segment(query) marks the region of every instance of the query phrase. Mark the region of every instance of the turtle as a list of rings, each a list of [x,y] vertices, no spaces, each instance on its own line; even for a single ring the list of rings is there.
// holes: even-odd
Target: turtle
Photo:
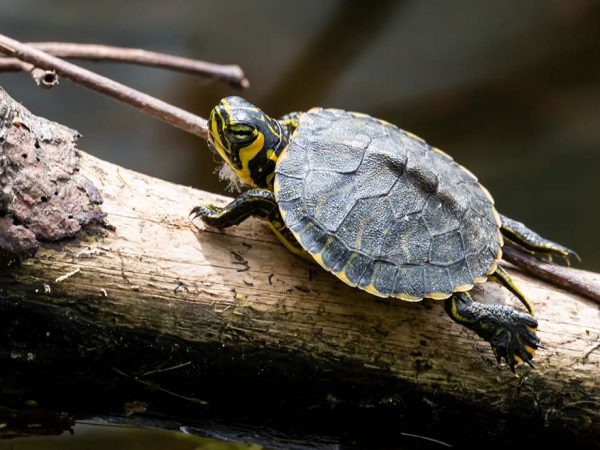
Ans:
[[[224,228],[239,224],[251,216],[264,220],[287,249],[318,264],[345,283],[379,297],[390,297],[415,303],[427,298],[444,301],[444,308],[451,319],[473,331],[490,344],[498,362],[505,361],[514,373],[516,365],[526,363],[533,367],[533,358],[540,345],[533,305],[500,264],[503,245],[512,245],[544,257],[560,256],[567,259],[575,254],[571,249],[542,237],[519,222],[498,213],[492,196],[470,171],[441,150],[426,143],[423,139],[388,122],[360,113],[317,107],[304,112],[293,112],[278,119],[272,118],[242,97],[224,97],[211,112],[208,122],[208,147],[223,158],[225,167],[248,189],[223,207],[210,204],[197,205],[191,212],[192,220],[199,218],[208,226]],[[475,285],[487,281],[496,282],[505,287],[523,303],[528,312],[520,312],[506,305],[477,303],[467,292]]]

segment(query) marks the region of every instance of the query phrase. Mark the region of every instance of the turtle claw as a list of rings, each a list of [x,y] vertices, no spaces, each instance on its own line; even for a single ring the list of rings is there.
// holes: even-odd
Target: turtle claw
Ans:
[[[580,256],[574,251],[565,247],[566,252],[567,253],[563,255],[563,258],[567,266],[570,267],[571,265],[571,261],[574,259],[580,262],[582,261]]]
[[[574,251],[568,248],[558,244],[553,244],[555,245],[546,249],[546,253],[539,253],[534,251],[533,254],[543,259],[547,259],[551,262],[554,262],[553,255],[559,257],[559,262],[561,259],[567,267],[571,267],[573,261],[581,262],[581,257]]]
[[[209,216],[214,214],[218,209],[216,206],[212,205],[204,204],[200,204],[192,209],[189,215],[191,216],[193,215],[192,219],[194,219],[200,217]]]
[[[537,349],[540,348],[540,341],[535,333],[537,326],[537,321],[531,316],[511,310],[505,312],[505,318],[496,330],[493,336],[489,341],[499,364],[504,360],[509,366],[511,371],[515,372],[515,366],[525,363],[534,369],[533,358]]]
[[[189,215],[193,221],[194,220],[199,217],[206,223],[210,224],[211,220],[209,219],[214,219],[218,217],[222,209],[222,208],[218,207],[214,205],[204,204],[200,204],[192,209]]]
[[[513,373],[516,366],[522,363],[526,363],[533,367],[532,361],[536,351],[541,346],[540,341],[536,334],[538,324],[537,320],[530,315],[516,311],[506,305],[494,304],[482,304],[474,302],[467,293],[457,293],[445,301],[445,309],[453,320],[476,332],[479,336],[489,342],[498,362],[506,361]]]

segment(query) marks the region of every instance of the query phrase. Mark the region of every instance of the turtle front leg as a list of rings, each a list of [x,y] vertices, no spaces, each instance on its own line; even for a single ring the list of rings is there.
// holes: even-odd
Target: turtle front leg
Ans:
[[[532,361],[536,349],[540,346],[540,342],[535,333],[538,325],[537,321],[531,315],[518,312],[507,306],[498,304],[481,304],[473,301],[467,293],[457,293],[445,300],[445,310],[454,321],[474,331],[482,338],[490,343],[498,362],[505,360],[514,373],[515,365],[524,362],[533,367]]]
[[[193,208],[190,214],[193,219],[200,217],[205,224],[218,228],[225,228],[236,225],[253,216],[266,220],[268,220],[279,213],[278,207],[275,201],[274,194],[268,190],[258,189],[254,189],[245,192],[238,196],[234,200],[224,207],[208,204],[202,204]]]
[[[193,208],[190,214],[194,220],[199,217],[207,225],[218,228],[226,228],[232,226],[237,225],[252,216],[265,220],[278,238],[290,251],[306,258],[306,254],[291,232],[285,225],[277,204],[274,195],[271,191],[263,189],[254,189],[242,193],[231,202],[224,207],[207,204],[202,204]]]
[[[528,228],[522,223],[502,215],[501,216],[502,223],[501,228],[503,235],[513,242],[534,254],[552,257],[553,255],[560,256],[569,263],[571,256],[580,260],[579,256],[572,250],[562,245],[546,239]]]

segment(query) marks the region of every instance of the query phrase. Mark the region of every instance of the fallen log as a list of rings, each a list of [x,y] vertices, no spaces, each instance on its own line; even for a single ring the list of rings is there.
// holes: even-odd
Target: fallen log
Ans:
[[[564,442],[590,448],[600,445],[600,320],[598,304],[535,280],[512,268],[508,270],[535,305],[543,347],[536,355],[536,370],[520,366],[517,376],[496,363],[488,344],[448,319],[439,301],[415,303],[378,299],[347,286],[318,267],[289,253],[260,221],[252,220],[222,232],[189,222],[188,212],[202,200],[223,204],[229,199],[139,174],[78,151],[73,173],[79,177],[80,206],[87,214],[67,214],[74,232],[54,240],[29,234],[22,252],[38,251],[17,263],[11,260],[0,272],[0,403],[16,418],[25,398],[35,400],[35,407],[84,417],[115,414],[173,418],[207,433],[209,423],[246,424],[230,433],[238,438],[291,448],[290,435],[298,447],[341,442],[392,442],[403,436],[421,436],[456,445],[484,441],[489,448],[505,446],[516,440],[526,443]],[[10,118],[0,117],[12,140],[0,140],[45,165],[63,167],[66,161],[45,159],[43,133],[60,134],[66,129],[45,119],[29,120],[28,112],[2,95],[0,111],[12,110]],[[490,283],[473,290],[476,301],[513,304],[508,292]],[[23,238],[15,231],[36,230],[32,223],[15,223],[4,210],[0,240]],[[31,199],[23,205],[55,212],[60,203],[74,198]],[[591,283],[600,283],[600,275],[570,269]],[[29,216],[25,222],[47,218],[46,213]],[[61,184],[67,175],[53,180]],[[83,220],[76,227],[70,220]]]

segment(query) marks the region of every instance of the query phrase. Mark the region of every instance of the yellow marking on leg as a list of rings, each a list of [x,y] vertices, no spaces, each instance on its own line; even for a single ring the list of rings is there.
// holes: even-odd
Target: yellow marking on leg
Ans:
[[[510,238],[514,240],[521,246],[527,250],[535,253],[536,250],[541,252],[546,251],[551,252],[555,252],[559,254],[564,257],[568,257],[570,255],[568,249],[557,247],[551,243],[549,244],[533,242],[529,241],[524,235],[516,231],[508,225],[502,225],[502,229],[512,235]],[[545,239],[544,238],[540,236],[541,239]]]
[[[457,305],[456,301],[452,301],[452,303],[450,313],[451,317],[455,318],[458,322],[462,324],[467,323],[474,323],[478,320],[474,319],[471,319],[463,316],[459,313],[457,309]]]
[[[526,352],[531,355],[531,359],[532,358],[534,357],[536,353],[536,349],[533,348],[525,344],[523,347]]]
[[[500,266],[497,267],[494,273],[490,275],[490,280],[499,284],[503,286],[508,289],[511,293],[517,297],[526,308],[531,316],[534,316],[535,312],[533,306],[529,301],[521,290],[513,281],[506,271]]]

